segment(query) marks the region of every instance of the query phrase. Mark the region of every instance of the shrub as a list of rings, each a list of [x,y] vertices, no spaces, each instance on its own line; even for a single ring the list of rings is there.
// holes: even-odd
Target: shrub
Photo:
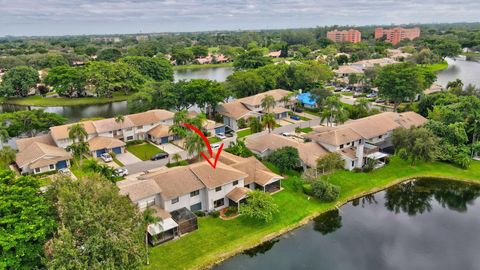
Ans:
[[[205,212],[198,210],[193,212],[195,213],[194,214],[198,217],[204,217],[206,215]]]
[[[364,165],[363,170],[365,172],[371,172],[375,167],[378,163],[378,161],[374,159],[368,158],[367,159]]]
[[[362,169],[357,167],[356,167],[352,170],[355,174],[356,173],[362,172]]]
[[[279,209],[272,196],[268,193],[260,191],[253,191],[248,194],[247,202],[245,205],[241,205],[240,209],[240,213],[250,218],[254,219],[259,220],[266,223],[272,221],[274,214],[278,213]]]
[[[232,216],[237,214],[238,210],[236,206],[229,206],[224,213],[226,217]]]
[[[304,138],[304,141],[305,143],[310,142],[313,140],[309,138]]]
[[[140,144],[145,143],[145,140],[134,140],[126,142],[126,146],[128,146]]]
[[[326,202],[330,202],[335,200],[338,198],[340,191],[340,187],[331,184],[322,180],[317,180],[312,184],[312,188],[313,196],[314,196],[321,200]]]
[[[297,169],[300,165],[300,159],[299,154],[297,149],[292,147],[287,146],[276,150],[271,154],[268,156],[267,160],[277,166],[280,171],[282,174],[290,170]]]
[[[313,191],[312,184],[306,183],[305,182],[302,186],[303,190],[304,193],[308,195],[313,196]]]
[[[215,210],[210,212],[210,216],[215,217],[213,218],[218,218],[220,215],[219,211]]]
[[[241,129],[245,128],[247,127],[247,123],[246,123],[245,119],[242,118],[238,120],[237,123],[238,127]]]
[[[292,189],[297,192],[299,192],[303,191],[303,187],[304,181],[299,177],[293,177],[291,181],[292,181]]]

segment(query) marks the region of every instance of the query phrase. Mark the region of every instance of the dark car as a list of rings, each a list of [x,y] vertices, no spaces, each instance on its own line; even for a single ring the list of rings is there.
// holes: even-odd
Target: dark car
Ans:
[[[302,113],[304,111],[302,109],[297,107],[297,108],[294,109],[294,111],[298,113]]]
[[[153,161],[167,158],[170,155],[167,153],[157,153],[159,154],[154,154],[156,155],[152,156],[150,160],[152,160]]]

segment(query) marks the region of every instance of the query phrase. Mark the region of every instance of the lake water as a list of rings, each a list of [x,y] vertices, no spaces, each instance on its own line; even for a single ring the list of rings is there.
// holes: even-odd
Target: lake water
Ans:
[[[464,85],[473,84],[480,88],[480,62],[467,61],[461,60],[454,60],[447,57],[447,61],[449,64],[448,68],[439,72],[437,75],[437,83],[445,87],[449,81],[453,81],[458,78],[463,81]]]
[[[180,70],[176,70],[174,76],[175,81],[184,80],[198,79],[202,79],[215,80],[220,82],[224,82],[229,75],[233,73],[234,69],[233,67],[208,67],[210,68],[188,69]]]
[[[430,270],[476,270],[480,269],[480,187],[448,181],[432,180],[421,180],[400,185],[346,204],[337,211],[326,213],[308,224],[283,236],[228,260],[213,269],[218,270],[271,270],[325,269],[330,270],[377,270],[409,270],[413,269]]]

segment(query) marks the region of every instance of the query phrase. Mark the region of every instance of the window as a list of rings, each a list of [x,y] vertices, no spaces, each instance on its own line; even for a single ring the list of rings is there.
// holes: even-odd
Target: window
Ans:
[[[354,167],[355,162],[353,160],[351,163],[352,168],[353,167]]]
[[[49,165],[49,169],[51,170],[55,169],[55,165],[54,164],[50,164],[52,165]]]
[[[342,143],[340,146],[340,149],[343,149],[344,145]]]
[[[40,168],[36,168],[34,169],[35,173],[39,173],[41,171]]]
[[[127,139],[127,141],[133,140],[133,136],[128,136]]]
[[[201,211],[202,207],[202,203],[201,202],[190,206],[190,210],[193,211]]]
[[[217,188],[216,186],[215,191],[218,192],[222,190],[222,187],[220,186],[218,187]]]
[[[347,146],[350,145],[350,141],[349,143],[348,141]]]
[[[233,186],[239,185],[238,184],[238,180],[237,180],[233,182]]]
[[[179,198],[177,198],[179,197],[175,198],[171,200],[171,204],[174,204],[179,202]]]
[[[199,190],[195,190],[197,191],[190,192],[190,197],[194,197],[199,195]]]
[[[224,205],[224,200],[223,198],[215,201],[214,202],[214,208],[216,208],[220,207]]]
[[[125,130],[129,131],[132,131],[133,128],[128,128]]]
[[[379,139],[383,138],[382,137],[382,135],[378,136]]]
[[[142,126],[137,126],[137,129],[142,129],[143,128],[143,124]]]

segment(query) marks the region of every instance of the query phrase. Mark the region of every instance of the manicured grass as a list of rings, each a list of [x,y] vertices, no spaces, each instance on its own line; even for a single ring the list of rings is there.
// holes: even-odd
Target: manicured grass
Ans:
[[[300,119],[303,121],[308,121],[312,119],[302,116],[300,116]]]
[[[131,145],[127,146],[127,151],[131,153],[143,161],[148,160],[154,155],[160,153],[164,152],[164,151],[153,145],[149,143],[145,143],[141,144]]]
[[[72,106],[81,105],[102,104],[114,102],[127,100],[130,96],[123,93],[114,93],[112,98],[91,97],[75,98],[65,98],[61,97],[57,98],[46,98],[39,96],[31,96],[23,98],[6,99],[2,100],[2,103],[18,105],[31,106]]]
[[[428,65],[420,65],[423,67],[433,72],[437,72],[442,70],[448,68],[448,63],[446,61],[442,61],[444,62]]]
[[[200,64],[182,65],[174,66],[173,69],[176,70],[195,69],[209,68],[220,67],[231,67],[233,66],[233,62],[229,62],[227,63],[209,64]]]
[[[143,269],[191,269],[206,268],[221,260],[264,242],[301,225],[306,223],[312,218],[322,213],[340,206],[350,200],[385,188],[405,180],[420,177],[430,177],[445,178],[480,183],[480,162],[474,161],[469,170],[463,170],[445,163],[418,163],[415,167],[393,156],[390,164],[383,168],[370,173],[357,173],[342,171],[330,175],[329,181],[341,187],[340,198],[334,203],[324,203],[300,193],[294,192],[291,187],[291,181],[288,177],[281,182],[284,190],[272,196],[280,207],[280,212],[275,215],[271,223],[265,224],[253,221],[243,216],[227,221],[211,217],[199,218],[199,229],[175,241],[168,242],[154,248],[150,249],[150,264]],[[193,252],[191,247],[198,247]]]
[[[249,129],[243,129],[245,130],[237,131],[237,138],[241,138],[247,136],[251,134],[251,130]]]
[[[208,140],[211,144],[221,142],[222,140],[216,137],[209,137]]]
[[[313,131],[313,129],[309,127],[305,127],[307,128],[301,128],[300,131],[304,133],[308,133],[312,131]]]

